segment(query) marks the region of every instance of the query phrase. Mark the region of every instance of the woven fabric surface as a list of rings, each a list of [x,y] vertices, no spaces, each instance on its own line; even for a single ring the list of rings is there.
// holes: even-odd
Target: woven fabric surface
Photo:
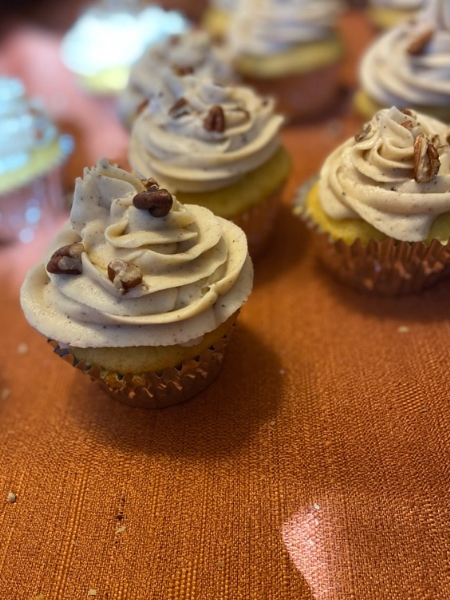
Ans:
[[[450,285],[444,282],[418,296],[395,299],[368,297],[343,287],[316,263],[308,230],[290,212],[295,189],[318,169],[326,153],[354,131],[355,123],[350,117],[305,126],[289,127],[282,136],[295,164],[269,250],[257,261],[254,293],[242,311],[221,374],[207,390],[184,405],[158,411],[137,410],[114,402],[81,374],[55,356],[43,336],[31,329],[22,315],[17,295],[24,270],[36,257],[20,248],[0,249],[1,298],[0,425],[0,592],[3,600],[75,600],[92,597],[109,600],[447,600],[450,596],[450,524],[449,491],[450,397],[448,391]]]

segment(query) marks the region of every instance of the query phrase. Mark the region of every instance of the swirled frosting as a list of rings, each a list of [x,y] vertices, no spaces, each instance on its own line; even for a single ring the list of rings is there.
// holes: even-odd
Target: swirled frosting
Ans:
[[[172,36],[162,43],[150,47],[133,66],[130,72],[128,84],[119,100],[119,109],[122,116],[135,115],[142,103],[152,98],[159,90],[165,68],[169,66],[176,71],[194,73],[198,77],[208,77],[221,85],[231,83],[234,79],[233,72],[225,48],[214,43],[206,32],[198,31],[190,31],[178,36]]]
[[[425,2],[424,0],[370,0],[370,4],[374,6],[386,7],[389,8],[403,10],[419,10],[424,6]]]
[[[349,140],[333,152],[325,162],[320,174],[319,185],[319,195],[323,211],[333,219],[359,218],[371,224],[378,230],[395,239],[412,242],[426,239],[431,225],[437,216],[450,211],[450,155],[447,137],[450,131],[448,126],[427,116],[414,113],[406,114],[394,107],[381,110],[365,127],[361,134]],[[440,161],[438,172],[430,173],[422,180],[420,170],[430,168],[425,151],[429,144],[433,144]],[[419,160],[426,160],[423,166]]]
[[[24,87],[19,80],[0,76],[0,176],[16,171],[27,165],[30,160],[33,151],[47,146],[58,139],[58,132],[41,103],[36,99],[30,98],[26,95]]]
[[[65,344],[77,347],[118,347],[187,344],[213,330],[241,307],[250,293],[252,285],[252,265],[248,255],[245,234],[235,225],[214,215],[208,210],[198,206],[182,205],[176,201],[167,216],[160,218],[151,216],[149,211],[136,208],[133,203],[134,196],[145,189],[143,183],[136,177],[102,159],[94,169],[85,170],[83,178],[77,179],[70,221],[53,243],[52,251],[65,245],[80,242],[85,246],[82,255],[82,273],[78,275],[48,273],[44,264],[38,265],[28,273],[22,288],[21,301],[24,312],[30,324],[42,333]],[[122,260],[139,268],[143,282],[123,294],[108,277],[108,265],[115,260]]]
[[[363,58],[360,68],[361,86],[369,96],[384,106],[395,105],[401,107],[414,106],[447,106],[450,102],[450,3],[446,0],[430,0],[427,9],[419,13],[415,20],[402,23],[379,37],[377,41],[371,46]]]
[[[265,55],[283,51],[299,44],[323,39],[329,37],[335,26],[337,18],[343,10],[342,3],[338,0],[249,0],[239,4],[232,17],[232,21],[229,31],[229,40],[232,51],[235,56],[246,54],[253,55]]]
[[[214,84],[210,79],[201,79],[191,76],[177,77],[167,70],[160,93],[152,99],[147,107],[136,120],[131,135],[129,161],[135,171],[145,177],[151,176],[173,191],[196,192],[222,188],[232,184],[270,159],[280,146],[279,130],[283,121],[282,117],[274,114],[274,104],[272,100],[264,99],[247,87],[224,87]],[[215,109],[223,112],[223,127],[205,125]]]

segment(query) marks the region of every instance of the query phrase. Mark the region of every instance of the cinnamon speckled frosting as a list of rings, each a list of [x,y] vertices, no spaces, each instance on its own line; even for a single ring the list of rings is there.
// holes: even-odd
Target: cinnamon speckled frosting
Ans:
[[[186,32],[177,36],[172,36],[162,43],[149,47],[139,60],[134,64],[130,72],[129,80],[126,88],[119,98],[119,109],[122,116],[126,117],[131,114],[135,114],[144,101],[151,99],[159,90],[161,81],[164,71],[167,65],[175,71],[195,73],[197,77],[209,77],[218,84],[228,84],[235,79],[226,48],[214,43],[206,32],[195,30]]]
[[[412,242],[426,239],[431,225],[437,216],[450,211],[450,154],[447,139],[450,132],[449,127],[430,117],[409,111],[403,112],[394,107],[379,111],[356,138],[352,138],[334,151],[325,162],[320,174],[319,185],[319,195],[323,210],[332,219],[360,218],[371,224],[378,230],[395,239]]]
[[[95,168],[85,170],[83,178],[77,179],[70,221],[54,241],[47,260],[53,251],[65,245],[81,242],[85,248],[81,256],[82,273],[78,275],[48,273],[45,262],[34,267],[27,275],[21,291],[21,302],[26,318],[39,331],[63,344],[79,347],[110,347],[149,346],[194,343],[206,333],[215,329],[241,307],[251,292],[253,273],[244,233],[232,223],[215,216],[208,210],[199,206],[181,205],[174,197],[172,209],[165,217],[152,217],[149,211],[134,207],[133,198],[146,189],[142,180],[102,159]],[[124,293],[117,288],[108,275],[108,266],[112,260],[122,260],[137,267],[142,275],[142,283]]]
[[[426,10],[419,13],[414,20],[402,23],[378,38],[363,57],[360,70],[361,87],[372,98],[384,106],[445,106],[450,104],[450,3],[446,0],[430,0]]]
[[[252,55],[269,54],[280,52],[296,45],[322,39],[328,37],[335,27],[336,20],[343,10],[343,3],[339,0],[251,0],[240,3],[234,14],[232,24],[229,31],[229,41],[234,55],[248,54]]]
[[[132,130],[129,152],[129,161],[134,171],[145,177],[151,176],[174,192],[199,192],[223,188],[240,180],[244,175],[260,166],[270,159],[281,146],[279,131],[284,118],[275,114],[273,100],[260,98],[251,88],[237,86],[223,87],[215,84],[209,79],[202,79],[191,76],[178,77],[168,70],[160,93],[152,99],[147,107],[136,120]],[[211,118],[211,111],[221,111],[220,123]]]

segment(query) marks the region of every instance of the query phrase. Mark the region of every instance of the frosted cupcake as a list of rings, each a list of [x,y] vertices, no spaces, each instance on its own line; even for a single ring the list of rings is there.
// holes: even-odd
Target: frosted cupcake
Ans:
[[[303,118],[321,114],[331,105],[336,98],[341,60],[343,56],[343,44],[335,29],[336,22],[344,7],[339,0],[245,0],[234,14],[229,33],[229,41],[236,71],[247,82],[263,94],[275,94],[278,104],[277,109],[294,119]]]
[[[205,12],[202,23],[202,26],[210,33],[213,38],[222,39],[226,37],[230,24],[233,12],[236,10],[238,4],[238,0],[211,0],[208,7]]]
[[[370,0],[367,10],[370,19],[377,28],[382,29],[389,29],[414,16],[416,12],[424,8],[426,4],[426,0]]]
[[[21,290],[21,302],[26,317],[32,326],[55,342],[55,351],[102,384],[112,395],[129,404],[146,407],[166,406],[184,401],[206,387],[218,373],[228,338],[239,311],[251,292],[253,271],[245,236],[233,223],[217,217],[203,207],[181,205],[167,190],[159,188],[155,181],[143,181],[102,159],[94,169],[85,170],[83,178],[77,178],[70,220],[54,241],[47,258],[28,273]]]
[[[131,126],[138,113],[153,96],[158,92],[162,82],[163,74],[168,66],[178,75],[194,74],[198,77],[208,77],[221,85],[231,83],[235,78],[226,52],[223,47],[214,43],[206,32],[196,31],[191,31],[177,36],[172,36],[162,43],[150,47],[138,61],[132,67],[127,86],[119,98],[119,110],[122,120],[127,126]]]
[[[360,68],[360,89],[355,98],[356,109],[366,119],[382,108],[394,105],[400,108],[410,108],[430,115],[446,122],[450,122],[450,4],[445,0],[430,0],[427,10],[419,13],[416,19],[402,24],[381,36],[369,49],[363,58]]]
[[[318,249],[323,262],[338,278],[361,289],[394,295],[419,291],[450,273],[450,155],[448,142],[450,130],[448,126],[427,116],[393,108],[379,111],[357,135],[335,150],[325,161],[318,180],[307,191],[299,196],[297,209],[315,230]]]
[[[95,94],[115,95],[125,88],[128,78],[131,65],[140,58],[146,48],[152,44],[159,43],[170,35],[182,33],[188,28],[188,21],[177,11],[166,11],[157,6],[146,6],[144,2],[128,0],[101,0],[84,11],[63,39],[61,50],[63,62],[78,78],[83,87]]]
[[[274,102],[259,96],[248,87],[221,87],[206,79],[198,79],[192,76],[177,77],[171,71],[167,71],[161,92],[152,99],[136,120],[132,131],[129,150],[129,162],[136,173],[143,177],[154,177],[163,185],[175,192],[179,202],[206,206],[217,215],[232,220],[244,229],[249,239],[250,254],[254,258],[262,251],[270,234],[281,191],[290,169],[290,160],[281,143],[279,132],[283,119],[274,112]]]
[[[23,242],[30,242],[34,237],[35,231],[39,225],[57,215],[63,208],[62,193],[60,177],[60,165],[71,150],[71,139],[61,136],[40,101],[27,96],[23,84],[18,80],[0,76],[0,242],[9,242],[17,239]]]

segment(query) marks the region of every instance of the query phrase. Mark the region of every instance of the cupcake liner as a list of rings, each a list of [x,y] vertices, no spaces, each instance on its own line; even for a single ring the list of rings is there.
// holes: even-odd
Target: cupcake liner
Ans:
[[[272,96],[276,97],[277,110],[285,115],[289,121],[295,121],[322,116],[329,110],[340,94],[339,83],[339,77],[341,62],[338,57],[335,63],[308,72],[287,74],[276,77],[260,78],[246,74],[242,77],[246,83],[257,90],[263,96]]]
[[[260,256],[265,248],[271,233],[272,233],[274,220],[279,207],[283,186],[275,192],[263,200],[246,211],[232,218],[232,221],[244,231],[247,237],[249,253],[253,261]]]
[[[63,348],[54,340],[48,339],[56,354],[73,366],[91,377],[95,381],[112,397],[129,406],[150,409],[168,407],[185,402],[206,388],[217,377],[224,359],[225,351],[234,327],[234,322],[227,333],[220,338],[215,343],[195,357],[186,360],[176,366],[167,368],[159,372],[150,372],[122,375],[116,372],[105,370],[98,366],[91,366],[82,361],[78,361],[68,348]]]
[[[450,275],[450,241],[444,244],[436,239],[427,245],[422,242],[406,242],[388,238],[382,241],[372,240],[364,246],[359,239],[349,245],[342,240],[333,240],[329,234],[321,229],[304,210],[306,198],[316,179],[315,177],[299,190],[295,203],[294,213],[302,217],[314,234],[314,240],[318,256],[322,263],[337,279],[354,287],[361,291],[371,292],[384,295],[395,296],[417,293]]]

